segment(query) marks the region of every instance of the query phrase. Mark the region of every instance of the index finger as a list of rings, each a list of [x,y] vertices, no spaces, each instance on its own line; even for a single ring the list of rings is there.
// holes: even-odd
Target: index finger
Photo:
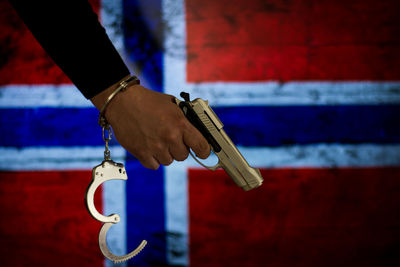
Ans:
[[[188,124],[183,134],[183,140],[186,145],[194,151],[196,156],[202,159],[206,159],[210,154],[210,146],[209,144],[202,134],[189,122],[187,122]]]

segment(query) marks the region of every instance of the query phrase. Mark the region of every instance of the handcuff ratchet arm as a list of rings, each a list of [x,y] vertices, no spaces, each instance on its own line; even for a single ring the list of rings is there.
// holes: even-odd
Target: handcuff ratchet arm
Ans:
[[[125,168],[123,164],[115,162],[111,160],[104,160],[101,164],[93,168],[92,173],[92,180],[87,189],[85,197],[86,206],[88,210],[92,217],[99,221],[104,223],[99,233],[99,245],[100,249],[105,257],[111,260],[115,263],[126,261],[135,256],[146,246],[147,242],[146,240],[143,240],[137,248],[131,252],[125,255],[120,256],[114,254],[108,249],[106,240],[107,232],[112,225],[118,223],[120,220],[120,216],[117,214],[113,214],[106,216],[98,212],[94,204],[94,197],[96,189],[103,183],[110,180],[127,180],[127,176]]]

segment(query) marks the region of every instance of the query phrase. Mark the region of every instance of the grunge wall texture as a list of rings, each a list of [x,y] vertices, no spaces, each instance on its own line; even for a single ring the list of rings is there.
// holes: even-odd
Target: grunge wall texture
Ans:
[[[243,193],[223,171],[209,172],[191,160],[154,171],[146,170],[113,140],[111,154],[116,161],[125,162],[129,180],[122,185],[111,185],[96,194],[97,208],[124,214],[120,230],[111,236],[110,245],[116,254],[130,252],[144,238],[150,243],[143,252],[125,265],[132,266],[388,266],[400,265],[400,210],[400,2],[393,0],[310,0],[236,0],[232,1],[168,0],[139,0],[107,1],[92,1],[112,39],[129,67],[149,88],[176,95],[185,90],[195,97],[207,98],[225,126],[226,131],[252,165],[261,168],[264,179],[263,187]],[[113,265],[102,257],[97,242],[100,224],[91,218],[84,207],[84,193],[91,177],[91,168],[101,162],[103,145],[96,112],[39,46],[7,2],[0,0],[0,209],[1,263],[5,266],[86,266]]]

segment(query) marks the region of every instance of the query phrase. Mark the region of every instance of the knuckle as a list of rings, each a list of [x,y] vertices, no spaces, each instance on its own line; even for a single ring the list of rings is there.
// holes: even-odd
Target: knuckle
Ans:
[[[178,127],[182,129],[187,129],[189,125],[188,122],[188,121],[184,115],[180,116],[176,121],[177,128]]]
[[[175,129],[174,130],[167,132],[169,133],[165,135],[167,136],[165,137],[168,143],[176,143],[180,138],[180,131]]]
[[[180,132],[185,133],[192,133],[195,128],[194,127],[186,118],[182,113],[182,116],[179,116],[175,121],[175,128],[179,130]]]
[[[154,142],[151,146],[151,151],[157,153],[158,153],[164,150],[164,145],[160,142]]]

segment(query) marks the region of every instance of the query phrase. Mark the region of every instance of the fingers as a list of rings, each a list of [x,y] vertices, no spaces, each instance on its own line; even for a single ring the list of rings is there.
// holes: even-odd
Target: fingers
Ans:
[[[208,143],[202,135],[191,125],[188,126],[184,132],[183,137],[177,138],[170,142],[168,145],[160,146],[156,149],[154,149],[153,156],[148,155],[142,155],[138,158],[142,165],[147,168],[156,170],[161,165],[169,166],[174,160],[180,161],[184,161],[189,156],[189,147],[194,151],[197,157],[204,159],[208,157],[210,153],[210,147]]]
[[[161,164],[166,166],[170,165],[173,161],[173,157],[170,155],[169,151],[166,150],[154,156],[155,159]]]
[[[113,128],[115,136],[120,144],[139,160],[144,167],[151,169],[158,169],[160,165],[170,165],[174,160],[181,161],[185,160],[189,154],[190,147],[199,158],[207,158],[210,152],[210,147],[207,142],[198,130],[187,120],[182,111],[174,102],[174,97],[152,91],[143,87],[137,86],[136,90],[127,90],[123,92],[126,96],[120,97],[116,96],[112,106],[109,107],[109,120]]]
[[[187,158],[189,154],[189,150],[183,142],[182,137],[179,141],[171,146],[170,147],[169,151],[172,157],[178,161],[183,161]]]
[[[156,170],[159,168],[160,164],[154,157],[149,157],[145,158],[138,158],[141,164],[146,168]]]
[[[206,159],[210,154],[210,146],[206,139],[203,136],[195,127],[188,122],[188,126],[187,127],[185,132],[184,130],[184,138],[183,136],[184,143],[194,151],[196,156],[202,159]]]
[[[173,162],[173,158],[168,151],[169,150],[163,150],[156,152],[158,153],[152,156],[148,155],[142,155],[141,157],[137,157],[143,166],[147,168],[156,170],[158,169],[160,165],[168,166],[169,165]]]

